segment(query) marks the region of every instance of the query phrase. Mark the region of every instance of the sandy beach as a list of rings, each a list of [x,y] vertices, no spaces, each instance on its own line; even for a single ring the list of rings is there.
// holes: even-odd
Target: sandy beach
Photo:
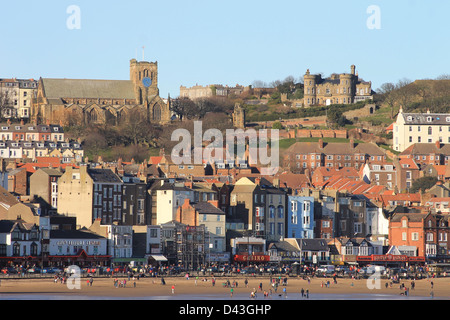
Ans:
[[[272,287],[272,295],[282,294],[284,286],[280,285],[275,294],[268,277],[247,278],[249,282],[246,288],[244,276],[226,278],[216,278],[216,285],[212,285],[211,277],[192,277],[188,280],[182,277],[164,277],[166,284],[162,286],[160,278],[144,278],[127,281],[126,287],[114,287],[114,278],[95,278],[91,287],[84,278],[80,280],[80,289],[69,289],[67,285],[59,282],[55,283],[52,279],[1,279],[0,288],[0,299],[12,299],[26,296],[40,299],[50,295],[66,299],[81,297],[124,298],[129,298],[169,297],[169,299],[183,299],[190,296],[230,298],[230,289],[222,285],[228,278],[232,284],[236,280],[239,286],[233,288],[233,295],[240,297],[249,297],[251,292],[256,289],[261,297],[265,289],[268,293]],[[314,278],[309,281],[298,278],[288,278],[286,289],[288,295],[300,297],[300,289],[309,290],[310,296],[313,300],[315,294],[338,295],[349,295],[367,297],[367,295],[400,295],[404,290],[400,289],[400,284],[395,284],[391,287],[385,288],[386,280],[381,279],[379,289],[374,282],[368,283],[367,279],[354,280],[350,279],[337,279],[338,283],[334,284],[332,278]],[[450,278],[415,280],[415,288],[411,290],[411,280],[401,281],[409,290],[409,297],[421,297],[429,299],[433,291],[433,299],[450,299]],[[329,280],[331,282],[329,288],[324,284]],[[262,283],[262,291],[258,290],[260,283]],[[120,282],[125,278],[119,278]],[[174,293],[171,292],[174,285]]]

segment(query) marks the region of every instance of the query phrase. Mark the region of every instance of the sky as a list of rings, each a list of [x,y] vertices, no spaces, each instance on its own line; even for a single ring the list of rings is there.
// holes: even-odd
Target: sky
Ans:
[[[386,82],[396,82],[401,79],[432,79],[444,74],[450,74],[450,0],[325,0],[319,1],[285,0],[272,1],[236,0],[221,1],[213,0],[172,0],[84,1],[78,0],[38,1],[24,0],[20,1],[5,1],[0,8],[0,26],[3,32],[0,42],[0,78],[59,78],[129,80],[129,60],[134,59],[158,62],[160,96],[178,97],[181,86],[220,84],[232,86],[251,85],[256,79],[268,83],[291,76],[300,79],[308,69],[314,74],[350,73],[350,65],[355,64],[360,77],[371,82],[374,91]]]

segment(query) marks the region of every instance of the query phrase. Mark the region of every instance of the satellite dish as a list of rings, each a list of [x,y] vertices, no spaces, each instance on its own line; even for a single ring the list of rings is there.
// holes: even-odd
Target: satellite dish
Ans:
[[[143,85],[148,88],[149,87],[152,85],[152,81],[151,78],[147,77],[145,77],[142,81]]]

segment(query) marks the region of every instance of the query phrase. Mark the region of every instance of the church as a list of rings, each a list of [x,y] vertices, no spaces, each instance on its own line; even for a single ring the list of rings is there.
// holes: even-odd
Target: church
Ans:
[[[138,61],[134,58],[130,62],[130,80],[95,80],[39,78],[37,95],[33,102],[31,110],[31,123],[59,123],[63,125],[77,125],[104,124],[119,125],[125,122],[132,116],[145,119],[149,122],[163,125],[169,123],[171,118],[170,107],[170,98],[167,103],[159,96],[158,81],[158,67],[157,62]]]

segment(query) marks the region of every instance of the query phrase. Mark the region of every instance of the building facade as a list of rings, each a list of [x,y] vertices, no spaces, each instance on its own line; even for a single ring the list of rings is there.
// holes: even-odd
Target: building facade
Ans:
[[[352,65],[350,74],[333,74],[328,78],[323,79],[321,75],[314,75],[310,73],[309,68],[304,76],[304,106],[308,107],[314,105],[348,104],[350,104],[369,99],[372,99],[372,93],[371,82],[366,82],[360,79],[359,78],[356,72],[356,67]]]
[[[396,119],[396,121],[393,125],[393,148],[395,151],[402,152],[412,145],[418,143],[426,143],[430,144],[438,142],[442,144],[446,144],[450,143],[450,114],[429,113],[404,113],[402,108],[401,108]]]
[[[292,238],[313,239],[314,237],[315,216],[314,213],[314,197],[290,196],[289,195],[288,200],[289,205],[288,208],[289,212],[287,222],[287,237]]]
[[[31,113],[31,121],[38,123],[47,122],[69,124],[119,124],[127,121],[132,117],[139,117],[153,123],[164,124],[170,122],[170,106],[160,98],[158,86],[158,66],[157,62],[138,61],[133,58],[130,62],[130,80],[89,80],[67,79],[54,79],[40,78],[39,83],[37,97],[33,102]]]

